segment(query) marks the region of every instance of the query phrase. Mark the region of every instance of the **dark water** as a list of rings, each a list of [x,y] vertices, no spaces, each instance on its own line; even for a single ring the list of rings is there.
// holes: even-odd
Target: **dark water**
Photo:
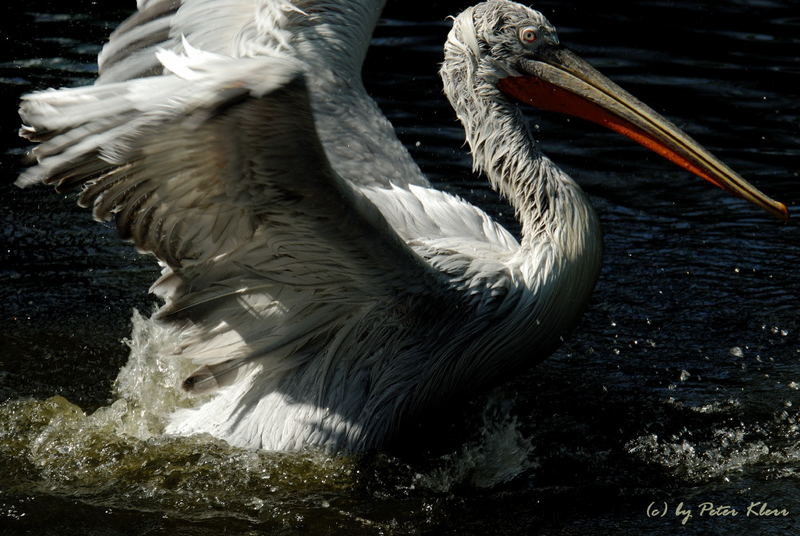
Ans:
[[[31,89],[90,83],[99,46],[135,2],[33,1],[20,8],[2,7],[0,72],[2,151],[0,304],[0,534],[460,534],[791,534],[800,530],[800,238],[796,222],[783,225],[613,134],[571,119],[530,113],[546,152],[584,185],[601,217],[605,233],[605,265],[589,310],[571,338],[552,358],[490,394],[477,396],[443,426],[451,440],[428,441],[428,428],[420,428],[416,454],[379,454],[360,459],[326,458],[313,453],[278,455],[240,451],[203,439],[176,440],[120,434],[115,424],[131,412],[111,386],[131,349],[120,341],[131,334],[131,309],[152,309],[146,289],[157,273],[153,261],[140,257],[66,197],[41,189],[20,191],[11,186],[25,148],[16,138],[16,98]],[[536,2],[558,28],[562,41],[656,109],[664,113],[755,184],[795,209],[800,199],[800,8],[796,1]],[[461,130],[443,97],[436,71],[448,25],[444,18],[469,4],[415,1],[391,4],[376,35],[365,73],[367,84],[424,170],[439,183],[485,208],[513,229],[510,210],[470,170]],[[700,503],[731,506],[739,515],[700,516]],[[746,516],[752,501],[789,513],[775,517]],[[674,510],[681,502],[694,513],[684,526]],[[666,504],[665,517],[651,516]]]

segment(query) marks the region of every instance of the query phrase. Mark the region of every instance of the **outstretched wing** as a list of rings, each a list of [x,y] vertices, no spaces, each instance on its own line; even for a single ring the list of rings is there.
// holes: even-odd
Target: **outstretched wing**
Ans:
[[[115,219],[122,234],[142,250],[154,253],[167,267],[153,290],[167,300],[162,317],[185,324],[184,355],[198,363],[226,371],[251,358],[274,355],[276,360],[309,358],[301,350],[316,341],[330,338],[347,319],[379,304],[402,317],[410,300],[445,298],[448,281],[406,246],[373,204],[332,170],[316,133],[302,65],[292,58],[231,58],[195,50],[186,44],[187,56],[164,52],[159,57],[172,74],[84,88],[39,92],[25,97],[21,109],[26,137],[43,142],[33,151],[38,163],[17,180],[23,186],[42,181],[62,189],[82,187],[81,204],[93,207],[96,219]]]
[[[182,51],[183,37],[198,49],[233,57],[252,57],[290,51],[293,56],[303,59],[310,55],[323,57],[321,64],[336,66],[335,70],[343,79],[358,77],[374,26],[386,0],[339,0],[335,2],[319,0],[138,0],[138,11],[113,32],[98,59],[100,74],[98,83],[112,83],[161,73],[163,68],[156,55],[159,50]]]
[[[364,89],[360,73],[372,32],[386,0],[139,0],[138,12],[120,26],[112,35],[100,55],[98,84],[106,84],[163,74],[163,66],[156,56],[158,50],[184,51],[183,42],[205,51],[236,58],[287,55],[304,62],[311,102],[322,143],[332,167],[348,182],[361,186],[430,185],[395,134],[393,128]]]

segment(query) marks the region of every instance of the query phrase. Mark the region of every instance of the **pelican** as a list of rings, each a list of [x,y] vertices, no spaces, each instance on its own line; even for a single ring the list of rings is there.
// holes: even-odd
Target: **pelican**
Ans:
[[[573,114],[616,130],[713,184],[784,219],[787,208],[755,188],[675,126],[619,87],[560,44],[556,30],[540,12],[507,0],[489,0],[459,13],[447,38],[441,72],[445,92],[465,130],[475,166],[513,207],[522,229],[519,239],[469,202],[430,186],[362,85],[360,71],[372,30],[384,4],[379,0],[138,0],[138,11],[113,33],[99,56],[99,77],[92,86],[26,94],[21,105],[22,135],[40,144],[31,153],[36,162],[17,179],[20,186],[47,183],[62,191],[80,188],[79,204],[92,208],[95,219],[115,222],[122,237],[157,258],[164,271],[151,290],[165,301],[153,320],[178,334],[173,356],[194,366],[180,387],[197,395],[195,407],[174,411],[164,428],[168,435],[210,434],[239,447],[273,450],[321,449],[332,452],[361,452],[386,446],[420,415],[493,385],[549,355],[575,324],[586,305],[602,264],[599,222],[582,188],[541,152],[520,111],[520,104]]]

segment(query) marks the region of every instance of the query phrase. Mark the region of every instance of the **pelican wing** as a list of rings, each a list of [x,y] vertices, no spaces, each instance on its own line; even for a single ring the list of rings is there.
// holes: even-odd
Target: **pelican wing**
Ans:
[[[315,341],[328,340],[344,325],[379,304],[389,310],[409,310],[408,300],[442,298],[446,284],[442,276],[407,247],[368,198],[332,170],[316,133],[301,63],[291,58],[230,58],[198,51],[186,45],[188,56],[165,52],[159,56],[172,74],[86,88],[41,92],[26,96],[21,108],[25,136],[42,142],[33,152],[39,163],[19,177],[18,185],[44,182],[62,189],[82,187],[81,204],[93,207],[96,219],[115,219],[120,232],[140,249],[156,254],[166,268],[153,290],[168,301],[161,313],[163,318],[184,324],[183,354],[198,363],[210,366],[226,363],[223,372],[254,357],[272,356],[272,361],[308,359]]]
[[[295,55],[312,54],[324,57],[322,63],[333,66],[342,78],[358,77],[373,28],[386,0],[340,0],[336,2],[317,0],[139,0],[137,12],[115,30],[98,58],[100,74],[98,83],[109,83],[162,73],[162,66],[155,54],[162,49],[181,52],[183,39],[200,49],[233,57],[251,57],[291,51]]]
[[[430,185],[396,135],[392,126],[366,92],[361,81],[360,72],[374,26],[386,0],[183,0],[141,0],[138,4],[139,10],[115,31],[99,56],[100,75],[96,83],[101,85],[162,74],[163,66],[156,56],[159,49],[182,53],[186,42],[201,50],[236,58],[273,56],[279,53],[303,61],[319,136],[332,166],[346,181],[359,186]]]

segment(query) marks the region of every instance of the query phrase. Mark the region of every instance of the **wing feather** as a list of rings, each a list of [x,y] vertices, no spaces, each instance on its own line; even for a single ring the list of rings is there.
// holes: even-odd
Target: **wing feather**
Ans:
[[[317,135],[302,65],[292,59],[277,57],[231,58],[189,49],[187,55],[163,54],[164,64],[178,73],[62,93],[50,91],[26,96],[21,110],[30,138],[41,132],[60,132],[33,150],[39,164],[22,175],[18,183],[23,186],[36,182],[83,188],[79,202],[92,206],[97,219],[114,219],[123,237],[131,239],[140,250],[154,253],[168,267],[152,290],[167,300],[160,317],[187,326],[182,354],[207,368],[231,361],[237,366],[260,358],[280,370],[309,358],[312,347],[334,337],[337,329],[376,307],[403,309],[404,300],[443,300],[447,296],[448,280],[414,253],[395,232],[373,202],[333,171]],[[81,114],[94,103],[116,118],[110,131],[103,130],[110,120],[100,114]],[[206,368],[186,385],[199,385],[212,369]],[[225,366],[217,369],[227,377],[232,368]]]
[[[359,186],[430,185],[395,134],[391,125],[367,94],[360,79],[360,72],[372,32],[386,0],[152,0],[138,3],[139,11],[120,26],[110,37],[99,58],[100,75],[96,83],[100,88],[145,77],[156,77],[164,73],[164,66],[158,56],[161,50],[176,53],[190,52],[187,43],[208,53],[237,58],[270,56],[283,53],[305,63],[314,111],[323,145],[334,168],[346,181]],[[93,111],[104,115],[107,109]]]
[[[342,78],[347,79],[358,75],[369,41],[369,37],[386,0],[341,0],[337,2],[314,0],[154,0],[138,3],[138,10],[111,35],[98,60],[100,71],[99,83],[104,84],[133,79],[146,73],[156,74],[161,67],[155,55],[159,49],[182,52],[181,41],[184,37],[197,48],[233,57],[257,56],[292,49],[296,57],[324,56],[328,64],[335,65]]]

